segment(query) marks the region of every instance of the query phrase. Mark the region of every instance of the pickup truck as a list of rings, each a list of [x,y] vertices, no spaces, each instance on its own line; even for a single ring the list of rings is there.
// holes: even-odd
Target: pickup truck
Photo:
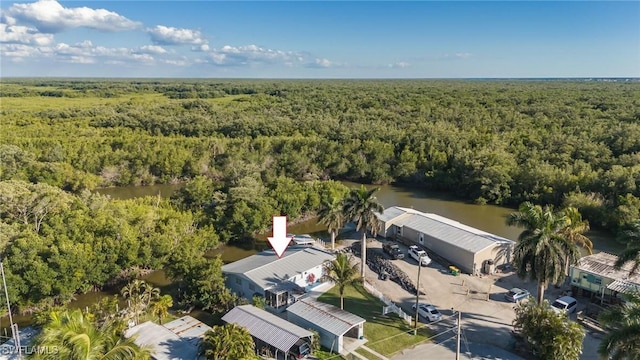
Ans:
[[[383,247],[383,251],[388,254],[391,258],[396,259],[402,259],[404,258],[404,254],[400,249],[398,245],[394,244],[384,244]]]

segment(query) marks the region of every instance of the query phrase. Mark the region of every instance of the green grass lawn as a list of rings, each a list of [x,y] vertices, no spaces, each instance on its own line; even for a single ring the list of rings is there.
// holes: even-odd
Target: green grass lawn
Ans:
[[[364,345],[386,356],[390,356],[399,351],[427,340],[430,335],[429,330],[423,327],[418,331],[418,335],[414,337],[412,327],[407,323],[395,314],[382,315],[383,303],[375,297],[367,292],[362,286],[358,285],[354,287],[346,287],[344,301],[345,310],[363,318],[367,321],[364,325],[364,335],[368,342]],[[334,286],[331,290],[320,296],[318,300],[332,305],[339,306],[340,300],[338,292],[338,288]]]

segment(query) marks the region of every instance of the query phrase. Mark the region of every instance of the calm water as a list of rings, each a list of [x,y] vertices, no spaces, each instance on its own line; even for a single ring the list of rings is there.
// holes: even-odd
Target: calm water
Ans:
[[[506,216],[515,209],[490,205],[478,205],[461,202],[439,193],[431,193],[417,189],[405,188],[388,185],[376,186],[380,189],[377,194],[378,199],[384,207],[397,206],[413,208],[420,211],[434,213],[500,236],[515,240],[522,231],[518,228],[507,226],[505,220]],[[183,185],[161,185],[130,187],[119,187],[100,189],[95,191],[118,199],[127,199],[144,196],[159,196],[168,197]],[[221,254],[223,262],[228,263],[249,256],[268,247],[266,237],[271,234],[260,234],[254,242],[242,246],[234,245],[223,245],[206,255]],[[288,233],[309,234],[327,240],[331,240],[325,227],[319,224],[315,218],[305,222],[289,226]],[[622,250],[623,246],[612,239],[610,235],[604,232],[597,232],[593,231],[587,234],[593,242],[595,250],[616,253]],[[108,292],[94,292],[80,295],[69,306],[73,308],[83,308],[90,306],[101,298],[113,294]],[[168,279],[164,271],[160,270],[146,276],[145,280],[160,288],[163,293],[171,291],[174,284]],[[30,323],[30,316],[17,316],[13,318],[22,328]],[[211,320],[207,313],[195,311],[192,315],[204,321]],[[4,335],[4,329],[9,321],[5,317],[0,320],[1,335]],[[348,187],[356,187],[360,184],[344,182]],[[370,188],[375,186],[366,186]]]

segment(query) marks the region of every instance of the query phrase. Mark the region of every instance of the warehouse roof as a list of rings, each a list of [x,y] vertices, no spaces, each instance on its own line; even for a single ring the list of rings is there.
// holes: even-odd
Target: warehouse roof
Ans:
[[[274,251],[265,251],[260,253],[223,266],[222,271],[227,274],[230,273],[243,275],[263,289],[267,289],[281,282],[303,273],[323,263],[334,259],[334,255],[320,249],[312,247],[299,247],[291,246],[285,252],[281,258],[277,257]]]
[[[250,332],[252,336],[265,342],[284,352],[288,352],[295,343],[302,338],[313,337],[311,332],[300,327],[266,311],[258,308],[252,305],[235,306],[233,309],[223,316],[222,320],[228,323],[233,323],[245,327]]]
[[[425,213],[412,209],[397,207],[392,207],[384,210],[383,214],[378,217],[383,218],[393,216],[391,219],[393,224],[397,226],[405,226],[430,236],[441,240],[459,248],[475,253],[494,245],[498,243],[511,244],[513,241],[472,227],[442,216],[430,213]],[[401,216],[403,211],[408,216]]]
[[[335,306],[317,301],[309,298],[298,301],[292,305],[288,307],[286,311],[306,320],[334,335],[338,336],[342,335],[355,326],[365,322],[366,320],[358,316],[343,310]]]

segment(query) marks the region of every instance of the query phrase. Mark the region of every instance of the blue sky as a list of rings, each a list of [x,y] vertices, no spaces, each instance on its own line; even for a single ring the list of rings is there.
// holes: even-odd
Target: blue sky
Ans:
[[[3,1],[0,6],[0,76],[116,77],[353,78],[604,77],[640,77],[640,1],[503,2],[421,1],[402,2],[360,1],[287,1],[283,2],[211,1],[70,1],[40,0],[35,2]]]

